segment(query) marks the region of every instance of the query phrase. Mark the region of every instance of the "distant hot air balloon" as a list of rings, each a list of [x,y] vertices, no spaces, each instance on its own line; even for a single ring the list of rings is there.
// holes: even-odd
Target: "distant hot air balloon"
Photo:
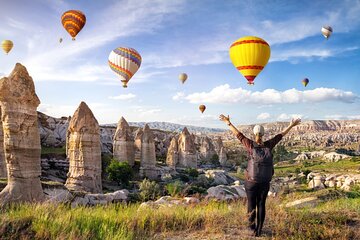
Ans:
[[[267,63],[270,57],[270,47],[268,43],[264,40],[260,38],[252,36],[249,36],[238,39],[230,46],[229,52],[231,60],[234,65],[247,80],[249,85],[253,85],[256,77],[263,69]]]
[[[74,40],[75,40],[76,35],[81,31],[84,26],[86,22],[86,17],[81,11],[75,10],[71,10],[64,12],[61,18],[62,24],[66,31],[71,35],[73,41]]]
[[[302,81],[302,83],[306,88],[307,84],[308,86],[309,80],[308,78],[304,78]]]
[[[141,64],[142,59],[140,54],[134,49],[132,48],[121,47],[114,49],[110,54],[108,59],[108,63],[110,67],[120,78],[124,88],[126,88],[129,81],[139,68]]]
[[[62,43],[63,39],[61,37],[59,40],[59,43]]]
[[[323,26],[325,27],[322,27],[321,31],[324,37],[327,39],[330,37],[333,31],[332,27],[328,26]]]
[[[200,104],[199,109],[201,112],[202,113],[206,110],[206,106],[205,105],[201,105]]]
[[[182,73],[179,75],[179,79],[182,83],[183,84],[184,84],[188,77],[186,73]]]
[[[13,42],[10,40],[3,40],[1,45],[4,52],[7,54],[10,52],[13,47]]]

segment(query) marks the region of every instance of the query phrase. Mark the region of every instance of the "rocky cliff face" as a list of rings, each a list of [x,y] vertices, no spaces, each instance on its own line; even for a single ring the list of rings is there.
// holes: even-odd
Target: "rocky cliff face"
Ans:
[[[287,136],[283,139],[281,143],[287,146],[304,147],[320,147],[324,148],[343,147],[348,147],[356,143],[360,142],[360,120],[313,120],[311,121],[305,121],[291,130]],[[268,123],[262,124],[265,129],[265,140],[279,133],[287,127],[289,123],[285,122],[277,122],[273,123]],[[253,138],[252,130],[255,125],[241,125],[237,128],[250,138]],[[235,140],[234,136],[228,131],[223,137],[227,140]]]
[[[69,139],[68,148],[69,168],[68,177],[65,185],[69,190],[89,192],[94,193],[98,193],[102,192],[101,171],[101,149],[99,125],[92,112],[84,102],[81,102],[79,107],[75,112],[69,124]]]
[[[6,205],[7,203],[40,201],[44,199],[44,196],[40,180],[41,170],[40,159],[41,149],[37,115],[36,109],[40,103],[40,101],[35,92],[35,86],[25,67],[17,63],[9,77],[5,77],[0,80],[0,89],[1,119],[3,127],[5,158],[7,165],[8,182],[6,187],[0,192],[0,205]]]
[[[40,112],[38,112],[38,118],[39,128],[41,139],[41,144],[42,146],[51,147],[61,147],[65,145],[66,141],[66,132],[68,128],[70,117],[54,118]]]

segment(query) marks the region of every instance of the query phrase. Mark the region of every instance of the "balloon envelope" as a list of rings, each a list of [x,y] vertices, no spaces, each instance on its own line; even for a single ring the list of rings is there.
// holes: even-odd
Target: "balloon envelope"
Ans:
[[[81,31],[84,26],[86,22],[86,17],[81,11],[75,10],[69,10],[62,14],[61,20],[62,24],[65,29],[71,36],[74,41],[76,36],[80,31]]]
[[[135,49],[131,48],[124,47],[120,47],[115,49],[110,53],[108,60],[108,63],[111,69],[119,76],[124,88],[126,88],[129,81],[139,68],[141,64],[142,59],[141,56]]]
[[[330,26],[325,26],[323,27],[322,27],[321,31],[324,37],[327,39],[330,37],[333,31],[332,27]]]
[[[10,52],[13,47],[13,42],[10,40],[3,40],[1,45],[4,52],[7,54]]]
[[[200,104],[199,109],[201,112],[202,113],[206,110],[206,106],[205,105],[201,105]]]
[[[188,77],[186,73],[181,73],[179,76],[179,80],[184,84]]]
[[[231,45],[229,50],[230,58],[233,64],[247,80],[250,85],[254,84],[254,80],[267,64],[270,57],[270,47],[268,43],[264,40],[260,38],[252,36],[248,36],[246,37],[240,38]]]
[[[310,79],[306,78],[302,80],[302,84],[306,87],[308,85],[309,81],[309,80]]]

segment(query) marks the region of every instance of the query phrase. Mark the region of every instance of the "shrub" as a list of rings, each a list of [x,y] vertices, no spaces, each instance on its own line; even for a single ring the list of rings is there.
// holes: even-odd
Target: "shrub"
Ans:
[[[190,178],[185,174],[179,174],[179,177],[182,182],[189,182],[190,180]]]
[[[216,154],[215,154],[211,157],[210,162],[210,163],[216,166],[219,166],[220,164],[219,160],[219,156]]]
[[[203,187],[201,188],[206,188],[206,189],[210,187],[213,180],[214,179],[210,179],[206,177],[206,176],[202,174],[203,175],[198,176],[198,178],[196,180],[193,184],[194,186]]]
[[[111,180],[117,182],[120,186],[120,184],[129,185],[129,181],[133,178],[134,174],[132,169],[128,163],[126,162],[117,162],[119,161],[112,159],[114,160],[111,160],[110,164],[106,169],[107,174],[108,172],[108,178]]]
[[[184,190],[185,186],[182,182],[177,180],[177,181],[167,184],[166,187],[165,187],[168,193],[169,194],[173,197],[179,196],[182,192]]]
[[[147,179],[144,179],[140,184],[140,194],[141,198],[143,201],[154,200],[161,196],[161,191],[162,193],[159,183],[158,185],[155,181],[151,181]]]
[[[194,184],[189,185],[191,186],[186,187],[183,191],[183,195],[186,196],[198,194],[202,194],[201,195],[206,193],[207,192],[207,188],[202,187]]]
[[[193,179],[198,177],[199,173],[197,170],[198,169],[192,168],[187,168],[186,171],[187,174]]]

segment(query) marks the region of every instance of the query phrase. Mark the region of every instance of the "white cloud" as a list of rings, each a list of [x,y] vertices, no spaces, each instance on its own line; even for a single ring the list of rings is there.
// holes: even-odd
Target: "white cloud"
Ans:
[[[333,88],[318,88],[311,90],[300,91],[294,88],[282,92],[274,89],[267,89],[263,91],[257,91],[255,92],[240,88],[231,89],[229,85],[225,84],[216,87],[209,92],[203,92],[193,93],[186,96],[177,96],[177,100],[183,99],[187,100],[191,103],[238,103],[271,104],[283,104],[285,103],[292,104],[296,103],[315,102],[336,101],[348,103],[354,103],[359,97],[352,92]]]
[[[335,114],[333,115],[327,115],[326,114],[325,119],[332,120],[356,120],[360,119],[360,115],[347,115],[347,116],[339,114]]]
[[[178,92],[171,98],[176,101],[179,100],[183,99],[185,97],[185,93],[183,92]]]
[[[300,118],[301,120],[303,117],[303,115],[299,114],[289,114],[284,113],[280,114],[277,118],[278,121],[288,121],[288,120]]]
[[[258,121],[259,120],[265,120],[270,118],[271,116],[269,113],[265,112],[260,114],[257,116]]]
[[[137,96],[134,94],[130,93],[128,94],[124,94],[116,96],[110,96],[109,99],[118,100],[129,100],[134,98]]]

